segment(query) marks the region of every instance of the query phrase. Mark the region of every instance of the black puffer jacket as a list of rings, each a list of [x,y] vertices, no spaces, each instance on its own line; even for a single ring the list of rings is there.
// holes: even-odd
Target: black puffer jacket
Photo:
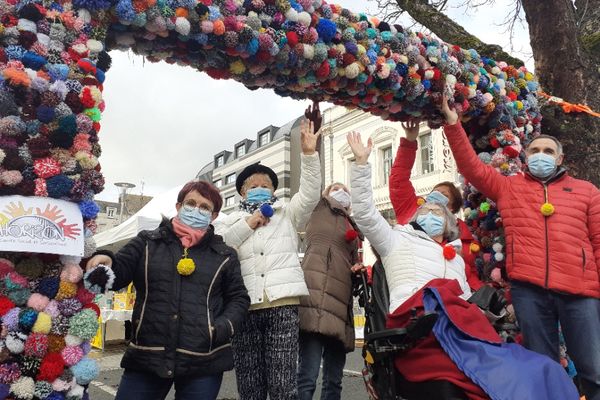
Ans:
[[[122,368],[153,373],[164,378],[172,378],[176,376],[192,376],[216,374],[234,368],[230,339],[245,318],[250,302],[240,271],[240,265],[235,250],[225,244],[220,236],[214,234],[212,225],[200,243],[189,249],[188,256],[194,260],[197,269],[189,276],[181,276],[175,268],[183,253],[183,246],[173,231],[171,222],[166,220],[155,231],[142,231],[116,254],[108,254],[113,260],[112,268],[116,275],[114,290],[126,287],[132,280],[136,290],[136,300],[133,313],[133,338],[121,362]]]

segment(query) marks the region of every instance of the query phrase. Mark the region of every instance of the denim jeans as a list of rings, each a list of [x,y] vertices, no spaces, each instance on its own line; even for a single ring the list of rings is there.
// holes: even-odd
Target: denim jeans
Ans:
[[[512,281],[511,293],[513,304],[519,324],[523,334],[524,346],[529,349],[548,356],[559,362],[559,322],[562,329],[568,353],[575,365],[587,400],[600,400],[600,299],[557,293],[537,286],[517,281]]]
[[[196,377],[177,377],[173,379],[161,378],[153,374],[128,370],[124,371],[116,396],[115,400],[163,400],[167,395],[172,385],[175,384],[175,400],[215,400],[219,392],[222,380],[223,374],[212,375]]]
[[[299,346],[298,396],[299,400],[312,400],[316,387],[316,383],[319,373],[321,359],[323,359],[323,378],[321,395],[320,400],[339,400],[341,397],[343,370],[346,359],[346,352],[341,341],[320,334],[301,332]]]

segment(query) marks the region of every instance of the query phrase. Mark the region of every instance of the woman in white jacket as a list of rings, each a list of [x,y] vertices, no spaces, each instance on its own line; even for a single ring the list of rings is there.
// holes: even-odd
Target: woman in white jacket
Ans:
[[[370,138],[366,147],[362,142],[359,133],[348,133],[348,142],[355,156],[355,161],[351,168],[351,188],[354,219],[358,227],[379,254],[385,271],[390,295],[389,312],[393,311],[428,282],[437,278],[456,279],[463,291],[462,298],[466,300],[471,294],[466,278],[463,260],[460,255],[460,241],[455,218],[443,205],[433,202],[427,202],[419,207],[410,224],[391,227],[376,209],[373,200],[371,180],[371,167],[368,160],[372,147]]]
[[[236,187],[242,198],[239,211],[235,211],[215,225],[216,232],[222,235],[226,243],[237,250],[245,285],[251,300],[250,312],[240,332],[236,332],[233,338],[234,361],[240,400],[263,400],[268,397],[273,400],[297,399],[297,368],[299,323],[298,314],[299,297],[309,295],[298,257],[297,231],[302,230],[320,199],[321,189],[320,161],[315,149],[320,132],[313,134],[313,123],[305,120],[301,125],[301,171],[299,192],[293,196],[289,204],[285,206],[274,195],[278,182],[276,174],[270,168],[257,164],[248,166],[237,176]]]

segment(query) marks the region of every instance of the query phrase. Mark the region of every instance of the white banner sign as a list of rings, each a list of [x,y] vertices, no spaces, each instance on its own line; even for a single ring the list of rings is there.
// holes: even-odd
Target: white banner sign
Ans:
[[[44,253],[79,256],[83,256],[84,243],[83,230],[83,219],[77,204],[61,200],[42,197],[2,196],[0,200],[0,251]]]

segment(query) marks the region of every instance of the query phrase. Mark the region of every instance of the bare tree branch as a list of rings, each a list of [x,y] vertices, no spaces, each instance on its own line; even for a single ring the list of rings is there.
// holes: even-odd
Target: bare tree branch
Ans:
[[[502,60],[514,65],[519,66],[523,65],[523,61],[514,57],[502,50],[500,46],[492,44],[486,44],[475,36],[470,34],[461,26],[449,18],[426,0],[396,0],[397,5],[403,10],[409,13],[411,17],[424,26],[425,26],[443,40],[449,43],[460,46],[466,49],[474,49],[480,54],[484,56],[493,58],[497,60]],[[481,0],[481,5],[494,0]]]

